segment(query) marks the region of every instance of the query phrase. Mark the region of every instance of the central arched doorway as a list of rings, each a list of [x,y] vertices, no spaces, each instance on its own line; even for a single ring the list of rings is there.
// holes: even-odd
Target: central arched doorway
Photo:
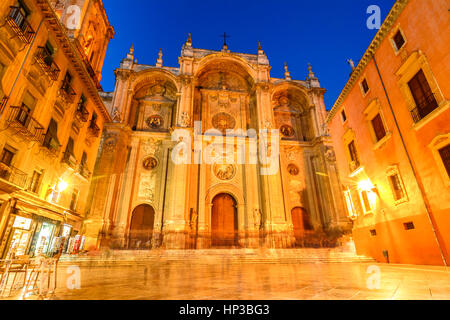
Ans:
[[[129,244],[129,248],[151,248],[151,242],[153,233],[153,229],[155,213],[154,209],[149,205],[143,204],[136,207],[133,212],[130,225]]]
[[[309,231],[313,230],[313,227],[311,223],[310,216],[306,209],[301,207],[294,207],[291,212],[293,225],[294,229],[294,234],[297,244],[301,243],[305,235],[305,231]]]
[[[223,247],[238,246],[238,231],[237,208],[237,204],[234,198],[230,194],[222,193],[215,196],[212,202],[211,225],[211,245],[214,247]]]

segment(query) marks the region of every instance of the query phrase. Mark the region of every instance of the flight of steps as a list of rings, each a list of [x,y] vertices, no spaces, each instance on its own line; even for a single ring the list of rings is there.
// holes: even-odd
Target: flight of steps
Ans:
[[[190,263],[213,264],[221,262],[226,263],[374,263],[374,259],[362,256],[358,256],[355,252],[342,247],[336,248],[316,248],[280,249],[211,249],[189,250],[116,250],[101,254],[97,256],[64,256],[60,259],[60,263],[65,264],[75,263],[90,266],[115,264],[120,265],[153,262],[180,263]]]

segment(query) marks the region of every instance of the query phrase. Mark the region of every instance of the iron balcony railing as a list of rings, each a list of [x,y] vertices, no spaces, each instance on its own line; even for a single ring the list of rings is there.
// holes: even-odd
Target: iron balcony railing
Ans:
[[[413,119],[415,123],[416,123],[425,117],[437,108],[438,106],[434,93],[431,93],[426,96],[424,96],[421,100],[417,101],[416,102],[416,107],[410,111]]]
[[[360,166],[361,165],[359,160],[354,160],[356,161],[351,161],[349,165],[350,171],[353,172],[357,170]]]
[[[61,95],[67,102],[72,103],[73,103],[76,95],[76,93],[70,84],[66,81],[64,81],[59,91],[59,92]]]
[[[62,162],[68,165],[72,168],[76,168],[77,164],[77,160],[76,159],[70,152],[66,151],[64,154],[63,159],[62,157]]]
[[[87,179],[89,179],[91,175],[91,173],[88,168],[86,164],[81,163],[79,167],[79,174],[83,177]]]
[[[78,105],[75,115],[79,120],[83,122],[87,122],[89,118],[89,113],[85,106],[83,102],[79,102]]]
[[[27,44],[30,44],[35,33],[24,15],[21,11],[19,7],[11,6],[9,15],[7,16],[6,20],[8,24],[16,34],[20,40]]]
[[[4,96],[0,101],[0,113],[2,113],[3,112],[5,108],[9,98],[6,96]]]
[[[45,47],[38,47],[37,52],[35,57],[38,64],[46,75],[48,75],[51,80],[55,81],[57,80],[60,73],[60,69],[59,68],[54,61],[52,56],[50,55]]]
[[[7,122],[9,127],[15,129],[20,134],[28,138],[28,139],[42,143],[45,135],[44,132],[44,127],[35,119],[31,115],[29,110],[24,106],[11,106],[8,113],[7,118]]]
[[[13,184],[22,188],[26,187],[27,178],[27,174],[20,170],[12,166],[7,166],[6,164],[0,163],[0,178],[5,180]]]
[[[61,144],[59,143],[54,139],[53,138],[47,139],[44,138],[44,142],[43,142],[42,146],[47,149],[48,152],[52,155],[58,155],[61,148]]]
[[[99,81],[97,76],[96,73],[87,57],[85,52],[78,40],[79,39],[73,39],[73,43],[74,43],[78,51],[81,56],[88,73],[95,84],[98,90],[102,90],[102,88]]]
[[[100,133],[100,129],[96,123],[97,122],[92,121],[91,122],[88,128],[90,134],[95,137],[99,137]]]

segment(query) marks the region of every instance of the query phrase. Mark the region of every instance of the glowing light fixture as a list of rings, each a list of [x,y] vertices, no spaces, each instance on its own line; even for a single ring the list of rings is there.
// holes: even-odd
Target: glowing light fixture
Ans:
[[[68,185],[68,183],[61,179],[60,179],[57,185],[57,190],[60,192],[62,192],[67,189]]]
[[[375,189],[374,185],[372,184],[370,180],[363,180],[358,183],[358,187],[360,190],[367,191],[373,191],[373,189]]]

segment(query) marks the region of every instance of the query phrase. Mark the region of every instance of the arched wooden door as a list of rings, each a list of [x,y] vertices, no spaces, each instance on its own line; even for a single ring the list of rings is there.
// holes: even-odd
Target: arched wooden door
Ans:
[[[294,235],[298,243],[299,242],[300,242],[304,236],[305,231],[308,231],[313,229],[310,219],[309,212],[308,214],[307,210],[301,207],[295,207],[297,208],[293,208],[291,212],[293,225],[294,227]]]
[[[219,194],[212,200],[211,230],[212,246],[217,247],[223,247],[236,246],[238,245],[237,236],[238,227],[237,214],[237,206],[236,202],[232,196],[228,194]]]
[[[152,238],[154,221],[155,211],[150,205],[144,204],[135,208],[133,212],[130,225],[129,246],[131,248],[150,248]]]

